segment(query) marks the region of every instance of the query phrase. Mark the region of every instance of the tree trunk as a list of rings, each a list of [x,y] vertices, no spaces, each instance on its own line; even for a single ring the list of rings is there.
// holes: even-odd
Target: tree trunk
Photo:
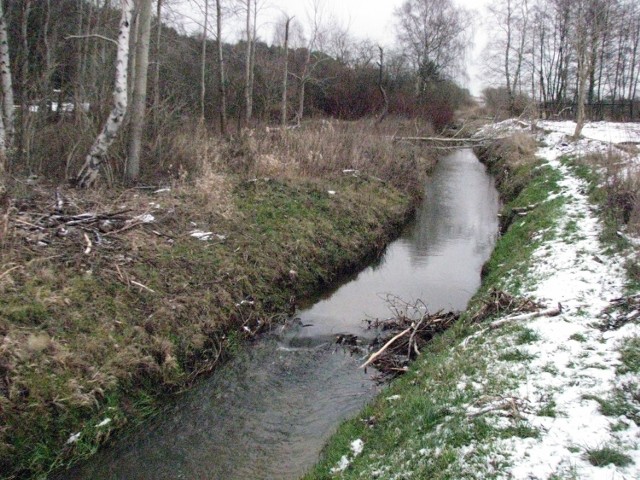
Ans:
[[[17,153],[18,159],[28,166],[30,158],[30,139],[28,134],[30,110],[29,109],[29,102],[30,76],[28,32],[28,23],[31,10],[31,0],[24,0],[21,23],[22,56],[21,79],[21,116],[19,142],[19,147]]]
[[[216,27],[218,52],[219,74],[219,84],[220,106],[220,130],[222,135],[227,135],[226,92],[226,85],[223,53],[222,32],[222,23],[221,0],[216,0],[216,10],[217,20]]]
[[[251,113],[251,117],[253,116],[254,94],[255,72],[256,43],[257,37],[257,15],[258,5],[257,0],[254,0],[253,4],[254,6],[253,14],[252,39],[250,66],[249,91],[250,107]]]
[[[160,75],[161,55],[160,57],[161,49],[161,40],[162,24],[161,20],[162,6],[162,0],[157,0],[157,9],[156,13],[157,17],[156,35],[155,62],[154,78],[153,82],[154,86],[153,115],[154,127],[157,128],[159,123],[160,93]]]
[[[251,6],[252,0],[246,0],[246,38],[245,61],[245,83],[244,87],[245,105],[245,121],[248,126],[251,119],[252,113],[251,86],[251,70],[252,48],[251,13]]]
[[[578,5],[578,18],[576,22],[575,43],[576,56],[578,69],[577,70],[577,102],[576,127],[573,136],[576,140],[580,135],[585,122],[585,101],[587,93],[587,82],[590,69],[590,64],[591,56],[588,50],[589,33],[588,16],[585,11],[587,7],[586,2]]]
[[[379,52],[379,60],[378,67],[379,65],[378,78],[378,88],[381,94],[384,103],[383,110],[377,119],[376,124],[380,124],[386,117],[388,113],[389,105],[388,97],[386,91],[383,86],[384,60],[384,51],[382,46],[378,46]]]
[[[288,70],[288,51],[289,29],[290,23],[292,18],[287,16],[285,26],[284,49],[284,61],[283,84],[282,92],[281,109],[281,123],[282,127],[286,127],[287,117],[287,92]]]
[[[152,0],[141,0],[139,17],[138,38],[136,46],[137,69],[134,84],[132,107],[131,128],[131,134],[129,146],[129,152],[126,173],[126,179],[129,183],[138,181],[140,166],[140,157],[142,142],[142,136],[145,124],[145,116],[147,92],[147,85],[149,58],[149,49],[151,30],[151,20]]]
[[[208,31],[208,14],[209,0],[205,0],[204,11],[204,20],[203,35],[201,49],[201,62],[200,95],[200,121],[204,124],[205,114],[206,84],[206,59]]]
[[[132,0],[120,0],[122,13],[120,23],[116,64],[115,86],[113,94],[114,106],[102,131],[94,142],[76,179],[77,187],[86,188],[94,184],[99,174],[99,170],[108,149],[116,137],[122,123],[127,110],[129,43],[130,30],[134,7]]]
[[[0,0],[0,80],[2,87],[3,108],[5,137],[4,142],[6,148],[10,148],[13,144],[15,132],[15,108],[12,81],[11,66],[9,50],[9,44],[6,19],[4,14],[3,1]]]

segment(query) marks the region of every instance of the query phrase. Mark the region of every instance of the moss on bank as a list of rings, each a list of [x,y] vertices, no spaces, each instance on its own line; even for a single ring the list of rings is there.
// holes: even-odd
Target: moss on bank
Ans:
[[[489,423],[482,416],[468,417],[466,407],[478,400],[478,391],[471,378],[484,378],[488,382],[480,387],[488,398],[498,397],[518,381],[508,376],[493,376],[488,373],[489,365],[502,353],[520,361],[520,350],[505,350],[505,337],[528,341],[528,332],[520,326],[503,327],[491,340],[480,337],[466,346],[461,342],[480,328],[470,320],[491,289],[498,286],[517,294],[525,275],[530,257],[538,243],[552,235],[564,200],[560,196],[548,201],[549,195],[557,192],[558,174],[534,157],[535,148],[522,148],[523,138],[512,138],[495,145],[479,154],[495,177],[504,202],[503,217],[526,208],[526,218],[515,214],[508,223],[483,271],[483,284],[459,322],[451,329],[435,338],[411,367],[409,372],[395,381],[356,418],[344,423],[325,448],[320,463],[304,478],[310,479],[415,478],[444,479],[478,478],[477,466],[464,462],[466,453],[472,444],[476,455],[489,454],[487,438],[534,437],[539,433],[523,422],[503,426]],[[486,478],[497,477],[506,458],[498,456],[486,462]],[[356,438],[364,442],[364,450],[358,456],[353,453],[351,444]],[[348,460],[348,467],[340,469],[341,459]]]
[[[404,223],[414,206],[406,194],[376,179],[360,176],[345,176],[329,180],[273,180],[235,181],[225,216],[209,207],[210,198],[189,198],[179,191],[141,200],[163,204],[155,213],[156,222],[104,240],[87,254],[83,244],[62,243],[23,250],[13,263],[21,266],[2,278],[0,308],[0,478],[44,477],[49,471],[91,454],[117,430],[156,412],[163,395],[181,389],[233,351],[244,336],[253,334],[294,306],[296,299],[313,293],[380,252]],[[202,241],[188,235],[195,227],[215,232],[211,240]]]

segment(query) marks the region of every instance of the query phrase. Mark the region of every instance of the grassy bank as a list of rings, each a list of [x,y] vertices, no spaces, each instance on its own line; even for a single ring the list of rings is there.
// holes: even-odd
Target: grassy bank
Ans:
[[[557,218],[562,200],[561,196],[550,202],[544,202],[557,188],[557,174],[534,157],[535,145],[529,137],[521,136],[505,141],[479,153],[495,176],[505,204],[502,212],[503,234],[483,271],[484,279],[481,289],[473,298],[468,310],[454,327],[431,342],[407,374],[396,381],[356,418],[343,424],[326,448],[321,462],[305,479],[335,478],[467,478],[470,473],[459,461],[462,452],[472,444],[480,444],[491,436],[536,435],[533,430],[517,422],[504,428],[488,424],[481,416],[469,419],[463,407],[478,400],[478,393],[472,384],[464,379],[480,376],[489,378],[483,394],[498,396],[514,384],[514,379],[488,376],[491,360],[497,356],[494,341],[480,340],[466,347],[460,344],[480,328],[472,318],[490,299],[492,289],[506,287],[507,278],[511,279],[514,294],[519,290],[523,275],[507,275],[507,271],[525,273],[531,254],[544,235],[552,235],[550,227]],[[523,343],[529,342],[528,331],[514,326],[503,331],[515,336]],[[362,455],[354,455],[352,442],[359,438],[365,445]],[[503,353],[518,362],[520,354],[517,348]],[[526,221],[520,220],[515,212],[524,207],[528,212]],[[342,457],[349,459],[349,466],[343,470],[339,468]]]
[[[638,329],[633,310],[639,301],[633,296],[612,300],[632,285],[622,273],[619,246],[597,242],[610,236],[611,227],[601,228],[585,195],[589,189],[603,220],[619,211],[608,207],[612,197],[604,194],[611,182],[593,181],[590,185],[574,177],[561,158],[569,143],[562,136],[540,137],[541,145],[522,132],[478,152],[494,175],[505,203],[502,213],[502,232],[493,254],[483,269],[483,284],[459,322],[426,346],[407,374],[392,383],[359,417],[343,424],[325,449],[321,462],[304,478],[383,479],[543,478],[556,479],[597,478],[620,475],[636,478],[640,457],[637,446],[638,418]],[[548,308],[563,304],[552,318],[541,314],[520,318],[512,313],[526,296]],[[503,321],[490,327],[491,320]]]
[[[0,478],[34,478],[90,455],[115,432],[156,412],[164,396],[185,388],[233,352],[245,338],[253,336],[295,307],[296,301],[319,290],[380,252],[412,212],[416,191],[429,163],[414,152],[394,150],[390,141],[359,128],[357,133],[319,129],[306,132],[239,139],[234,144],[207,145],[198,176],[150,193],[143,190],[80,192],[46,185],[17,185],[5,216],[0,283]],[[323,149],[323,154],[295,159],[302,145]],[[368,147],[354,152],[356,142],[367,139]],[[365,152],[377,146],[375,159]],[[340,150],[341,158],[329,156]]]

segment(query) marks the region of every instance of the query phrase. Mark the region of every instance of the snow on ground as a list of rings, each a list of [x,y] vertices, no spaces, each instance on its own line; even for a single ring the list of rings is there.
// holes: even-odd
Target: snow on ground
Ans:
[[[540,317],[522,325],[538,333],[539,340],[519,347],[531,360],[520,365],[523,381],[511,394],[522,406],[520,413],[529,424],[541,432],[538,438],[512,438],[496,440],[496,454],[508,456],[511,467],[500,474],[502,478],[525,479],[569,478],[590,479],[640,479],[640,429],[630,418],[606,416],[601,413],[601,401],[608,399],[626,383],[639,380],[631,374],[622,375],[619,370],[621,364],[619,350],[624,339],[640,335],[640,325],[629,323],[617,330],[602,331],[595,325],[602,322],[602,310],[623,293],[625,273],[617,258],[604,254],[598,239],[601,227],[584,193],[584,185],[558,160],[561,155],[607,150],[612,142],[640,142],[640,124],[618,124],[602,122],[587,124],[583,133],[586,138],[574,143],[569,139],[575,125],[571,122],[538,122],[545,132],[541,139],[545,144],[537,154],[562,173],[561,194],[567,198],[565,214],[559,225],[556,237],[540,246],[534,254],[530,275],[537,281],[527,294],[550,306],[562,304],[562,315],[554,317]],[[588,451],[611,448],[630,457],[634,462],[627,466],[595,466],[588,460]],[[514,362],[498,362],[497,369],[505,373],[514,369]],[[509,128],[523,128],[521,124],[512,122],[503,126]],[[566,227],[572,222],[570,232]]]

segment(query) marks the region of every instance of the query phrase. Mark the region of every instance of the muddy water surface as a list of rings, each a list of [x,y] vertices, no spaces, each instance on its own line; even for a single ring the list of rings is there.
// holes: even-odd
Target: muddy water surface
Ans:
[[[491,179],[471,151],[463,150],[442,159],[425,187],[426,195],[415,219],[398,239],[389,246],[381,259],[297,314],[298,320],[276,330],[190,391],[179,397],[164,413],[81,466],[58,477],[68,479],[244,479],[296,479],[315,463],[324,442],[342,420],[354,415],[379,389],[368,374],[357,368],[363,358],[353,357],[335,344],[335,336],[341,332],[371,337],[362,320],[366,318],[385,318],[390,316],[388,297],[395,296],[411,303],[420,298],[431,311],[442,309],[462,310],[480,283],[480,268],[492,251],[497,230],[498,196]]]

